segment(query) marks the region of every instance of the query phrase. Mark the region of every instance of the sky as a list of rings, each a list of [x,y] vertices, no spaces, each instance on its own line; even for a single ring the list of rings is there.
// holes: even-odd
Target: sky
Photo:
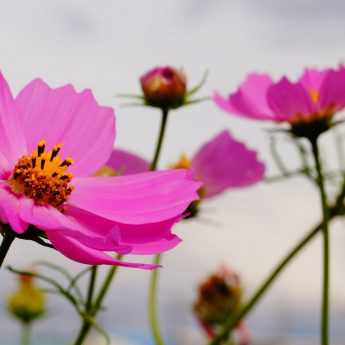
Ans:
[[[156,110],[119,106],[124,102],[115,96],[119,93],[140,93],[138,78],[146,70],[156,65],[171,64],[185,69],[190,87],[198,82],[205,71],[209,69],[209,78],[200,95],[209,95],[216,89],[225,93],[235,90],[247,73],[253,71],[268,72],[277,78],[285,73],[295,79],[304,67],[335,66],[345,58],[345,22],[342,15],[345,9],[344,1],[300,0],[285,1],[267,0],[183,0],[147,1],[35,0],[27,1],[13,0],[0,3],[0,38],[1,46],[0,67],[16,93],[31,79],[41,77],[54,87],[71,82],[77,89],[91,88],[99,102],[115,108],[117,123],[116,146],[137,152],[150,159],[159,125],[159,114]],[[201,220],[178,225],[175,231],[185,240],[178,248],[164,257],[164,267],[161,272],[160,310],[164,333],[175,342],[196,341],[197,326],[190,311],[198,281],[223,262],[240,271],[248,296],[283,254],[321,217],[317,192],[303,177],[273,184],[260,184],[252,188],[232,191],[204,206]],[[281,336],[303,332],[317,333],[320,298],[321,241],[317,239],[286,271],[258,306],[250,319],[250,325],[256,334]],[[275,175],[277,170],[271,157],[267,130],[273,126],[242,120],[225,114],[208,102],[174,112],[170,118],[165,146],[162,154],[161,167],[165,167],[176,160],[183,152],[191,154],[203,143],[225,128],[258,152],[260,158],[267,163],[267,176]],[[109,313],[101,319],[114,334],[146,333],[145,302],[148,273],[121,269],[108,299]],[[335,333],[340,333],[338,327],[344,320],[345,303],[344,292],[344,252],[345,238],[343,221],[337,221],[332,228],[332,304]],[[12,266],[24,267],[41,258],[54,260],[73,271],[81,270],[81,266],[70,262],[59,255],[30,243],[18,241],[7,259]],[[71,308],[52,298],[50,316],[38,334],[73,334],[78,324]],[[287,139],[280,139],[280,153],[290,167],[296,167],[296,153]],[[336,164],[332,134],[323,138],[323,151],[328,163]],[[13,277],[3,270],[0,274],[0,291],[3,296],[14,287]],[[0,324],[0,331],[12,335],[16,328],[4,319]],[[62,314],[69,320],[68,324],[55,322]]]

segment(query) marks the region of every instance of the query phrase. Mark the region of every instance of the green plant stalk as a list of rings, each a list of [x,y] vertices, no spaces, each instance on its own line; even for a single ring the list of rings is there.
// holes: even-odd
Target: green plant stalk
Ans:
[[[0,268],[1,268],[7,254],[12,244],[15,239],[15,233],[11,230],[7,230],[9,231],[5,231],[2,233],[3,237],[2,244],[1,242],[0,249]]]
[[[329,297],[330,275],[330,256],[329,223],[329,210],[326,191],[325,187],[324,178],[322,170],[322,166],[317,138],[310,141],[312,146],[312,150],[315,162],[316,169],[317,173],[317,183],[319,187],[320,196],[323,215],[322,230],[323,228],[323,281],[322,294],[321,317],[321,333],[320,337],[321,341],[321,345],[329,345]]]
[[[97,271],[93,269],[91,275],[89,284],[88,295],[88,299],[86,303],[86,316],[83,320],[79,333],[73,345],[82,345],[89,333],[92,327],[92,321],[97,315],[102,305],[104,299],[112,283],[118,268],[118,266],[112,266],[109,270],[101,287],[99,292],[93,302],[94,291]],[[121,260],[123,255],[117,255],[117,260]]]
[[[155,269],[151,274],[150,284],[148,298],[148,317],[152,335],[155,345],[165,345],[162,337],[158,319],[157,296],[159,273],[158,269]],[[166,131],[167,126],[168,114],[168,110],[162,108],[162,113],[160,129],[157,141],[155,150],[154,157],[150,166],[150,170],[156,170],[161,152]],[[154,257],[154,264],[159,265],[162,259],[162,255],[159,254]]]
[[[152,334],[154,341],[156,345],[164,345],[164,342],[161,333],[158,320],[157,303],[157,299],[158,283],[159,273],[158,268],[151,273],[151,277],[149,290],[148,305],[148,315]],[[154,264],[159,265],[163,255],[159,254],[154,257]]]
[[[249,300],[240,310],[237,314],[229,316],[218,336],[211,341],[208,345],[220,345],[228,336],[240,321],[243,320],[256,305],[258,301],[262,298],[274,282],[296,255],[300,253],[302,250],[322,229],[323,222],[322,221],[316,226],[301,239],[287,254],[271,272]],[[341,189],[333,206],[329,210],[329,221],[339,216],[344,215],[345,211],[344,209],[345,189],[345,176],[344,178]]]
[[[157,141],[153,159],[150,165],[150,170],[154,171],[155,169],[156,171],[157,167],[159,160],[162,148],[165,135],[166,131],[167,124],[169,111],[165,109],[162,109],[162,113],[161,120],[159,135]]]
[[[20,344],[23,345],[30,345],[31,343],[31,323],[22,323],[21,335],[21,339]]]
[[[210,341],[209,345],[221,345],[227,338],[230,333],[242,319],[244,319],[268,290],[280,274],[296,255],[300,253],[305,246],[324,228],[324,218],[320,223],[303,237],[287,254],[278,264],[254,293],[247,303],[243,306],[237,314],[229,316],[222,329],[218,335],[214,339]],[[341,189],[336,199],[335,204],[331,207],[327,207],[327,227],[330,220],[334,219],[336,217],[344,214],[345,185],[345,177],[344,177]],[[323,308],[325,307],[325,303],[323,303]],[[319,157],[318,153],[317,157]],[[322,322],[323,325],[324,320]]]
[[[90,312],[92,308],[92,304],[94,293],[97,277],[97,266],[93,266],[91,271],[90,278],[89,286],[88,291],[86,303],[86,311],[89,312]]]

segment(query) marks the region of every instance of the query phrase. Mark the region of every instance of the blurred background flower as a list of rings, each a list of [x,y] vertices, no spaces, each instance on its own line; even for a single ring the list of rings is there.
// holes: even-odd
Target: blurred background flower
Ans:
[[[35,321],[44,317],[46,310],[46,295],[36,284],[35,279],[33,276],[22,274],[17,275],[18,287],[15,291],[8,295],[7,302],[7,309],[10,315],[11,316],[21,323],[22,332],[20,345],[27,345],[31,344],[31,329]]]

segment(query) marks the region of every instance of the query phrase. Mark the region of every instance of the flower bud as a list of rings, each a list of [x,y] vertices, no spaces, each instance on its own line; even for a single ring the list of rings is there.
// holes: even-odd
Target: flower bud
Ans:
[[[145,101],[148,105],[165,109],[173,109],[182,106],[185,101],[187,91],[186,78],[183,72],[174,68],[169,66],[157,67],[144,74],[140,79],[142,90],[144,94]]]
[[[237,311],[241,304],[243,291],[238,274],[224,267],[209,276],[207,279],[200,284],[199,288],[197,301],[194,305],[194,313],[202,324],[211,327],[221,325],[227,318],[231,314]]]
[[[27,324],[43,316],[45,312],[46,301],[46,297],[43,291],[36,286],[34,282],[34,278],[30,275],[20,274],[19,277],[19,287],[17,291],[8,296],[7,304],[7,308],[10,314],[11,314],[22,322]]]

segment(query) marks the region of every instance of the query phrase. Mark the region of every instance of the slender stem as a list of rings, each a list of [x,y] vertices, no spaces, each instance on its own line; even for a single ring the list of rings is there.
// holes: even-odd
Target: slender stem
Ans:
[[[77,339],[75,340],[74,345],[82,345],[88,334],[91,328],[91,326],[90,322],[84,321],[78,335]]]
[[[151,330],[153,338],[155,345],[164,345],[164,343],[159,326],[157,306],[157,293],[158,287],[159,273],[158,268],[151,273],[150,285],[149,289],[148,302],[148,317]],[[158,163],[164,139],[165,135],[168,117],[168,110],[162,108],[162,115],[160,129],[159,134],[156,145],[155,154],[150,166],[150,170],[156,170]],[[162,259],[162,255],[159,254],[154,257],[154,263],[159,265]]]
[[[109,270],[98,295],[95,300],[92,310],[92,315],[95,316],[101,307],[104,299],[112,283],[116,273],[118,269],[118,266],[112,266]],[[117,257],[117,260],[121,260],[123,256],[119,254]]]
[[[317,139],[314,140],[311,140],[312,149],[316,167],[317,173],[317,180],[319,188],[320,194],[321,203],[323,215],[323,222],[322,226],[323,230],[323,290],[322,295],[321,318],[321,345],[329,345],[329,288],[330,274],[329,270],[330,262],[329,225],[329,209],[327,199],[320,155]]]
[[[229,317],[225,323],[223,328],[221,332],[208,345],[219,345],[223,343],[228,337],[230,333],[237,325],[241,320],[245,318],[268,289],[273,283],[278,276],[283,270],[300,251],[318,234],[322,227],[322,223],[320,223],[303,237],[288,253],[278,264],[264,281],[259,287],[249,301],[242,307],[238,313]]]
[[[90,318],[94,318],[97,314],[101,307],[104,299],[109,289],[117,271],[118,266],[112,266],[109,270],[103,283],[97,296],[96,297],[94,302],[88,299],[86,307],[86,311],[88,318],[84,319],[80,330],[76,340],[75,339],[74,345],[82,345],[87,336],[91,329],[92,325]],[[88,296],[94,296],[94,291],[97,271],[93,268],[90,280],[89,288],[88,292]],[[119,254],[117,257],[118,261],[122,259],[122,255]]]
[[[10,228],[10,230],[3,232],[3,238],[2,242],[0,246],[0,269],[8,252],[15,238],[15,234]]]
[[[158,320],[157,311],[157,296],[158,284],[159,272],[157,269],[152,272],[151,276],[149,292],[148,309],[148,315],[152,333],[155,345],[164,345],[164,342],[161,333]],[[162,257],[160,253],[154,257],[154,263],[158,265],[160,264]]]
[[[168,117],[168,110],[164,109],[162,109],[162,113],[160,129],[159,135],[157,141],[153,160],[152,161],[150,166],[150,170],[156,170],[158,163],[161,151],[166,129]]]
[[[21,340],[20,344],[23,345],[30,345],[31,343],[31,324],[29,323],[23,323],[22,325],[21,336]]]
[[[92,308],[93,297],[94,293],[97,275],[97,266],[93,266],[91,271],[89,284],[87,297],[86,304],[86,311],[89,312]]]

